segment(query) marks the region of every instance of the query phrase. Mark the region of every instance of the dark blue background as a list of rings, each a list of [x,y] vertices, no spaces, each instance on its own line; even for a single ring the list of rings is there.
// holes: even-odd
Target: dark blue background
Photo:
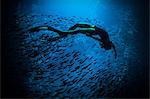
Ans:
[[[136,20],[137,24],[134,26],[138,28],[136,34],[134,34],[135,39],[127,41],[126,44],[131,43],[132,48],[134,45],[136,50],[138,48],[137,52],[134,50],[129,50],[129,52],[133,52],[135,56],[129,57],[133,60],[128,60],[128,69],[127,80],[126,84],[123,88],[121,87],[119,92],[115,93],[111,93],[114,94],[109,96],[109,94],[103,97],[148,97],[148,20],[147,22],[148,16],[148,9],[146,5],[149,4],[144,1],[140,0],[132,1],[132,2],[129,0],[124,2],[123,0],[113,1],[113,0],[108,3],[110,3],[122,6],[122,7],[126,6],[133,10],[134,14],[134,19]],[[16,35],[20,30],[13,30],[17,32],[8,31],[9,27],[10,27],[14,29],[23,29],[22,24],[24,27],[24,23],[16,24],[17,16],[13,15],[18,11],[17,7],[19,3],[23,4],[28,5],[36,3],[35,1],[26,1],[26,2],[14,0],[13,2],[8,0],[4,2],[3,0],[2,9],[2,60],[2,96],[5,97],[26,97],[28,96],[27,87],[23,85],[24,81],[24,75],[19,75],[22,73],[15,72],[23,69],[21,68],[16,67],[20,63],[16,63],[20,57],[20,53],[14,53],[13,48],[18,48],[18,45],[14,42],[18,41],[16,40],[20,41],[26,37],[18,38],[14,39]],[[109,24],[105,24],[105,21],[104,22],[104,24],[101,24],[105,29],[109,29]],[[117,45],[121,44],[121,42],[117,43],[118,42],[115,38],[118,38],[114,36],[114,38],[111,38]],[[130,38],[125,32],[122,36],[122,38]],[[81,38],[86,39],[85,37],[81,36],[80,35],[79,39]],[[26,10],[30,9],[31,6],[29,6]],[[31,62],[30,60],[26,60],[26,62]],[[111,19],[111,16],[107,16],[106,19],[110,17]],[[120,58],[119,62],[121,63],[122,60]],[[104,18],[99,21],[105,20],[105,17]],[[114,24],[117,23],[115,24],[119,23],[115,21]],[[128,29],[129,27],[125,26],[127,27],[123,27]],[[89,21],[92,23],[95,21]],[[20,58],[24,59],[24,56]],[[30,83],[26,84],[30,86]],[[79,18],[81,17],[82,19],[82,14]],[[87,21],[84,18],[83,19],[83,20]],[[120,40],[121,37],[117,39]],[[91,54],[92,55],[96,56],[97,55]],[[107,58],[109,57],[103,57],[105,58],[103,59]],[[77,49],[78,50],[82,52],[81,50]],[[31,65],[32,67],[32,64],[28,65],[30,66]],[[25,16],[25,20],[27,19]],[[31,25],[35,25],[33,24],[31,23]],[[110,30],[110,34],[112,30]],[[110,66],[114,66],[116,65],[112,65]],[[114,87],[114,89],[118,89],[116,88]],[[119,46],[118,51],[120,47]],[[90,49],[93,50],[95,49]],[[126,53],[129,54],[131,53]],[[18,58],[15,57],[17,56]],[[117,65],[120,66],[122,65]]]

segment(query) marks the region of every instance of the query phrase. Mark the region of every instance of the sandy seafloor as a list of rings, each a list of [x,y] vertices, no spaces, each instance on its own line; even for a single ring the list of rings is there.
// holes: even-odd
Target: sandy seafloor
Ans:
[[[15,71],[22,77],[22,84],[27,92],[29,97],[43,97],[45,98],[60,97],[112,97],[121,96],[123,90],[126,86],[131,78],[129,77],[129,68],[135,68],[130,66],[135,63],[140,64],[140,60],[136,56],[139,54],[136,43],[136,33],[138,32],[136,24],[138,23],[134,15],[134,9],[127,7],[121,7],[116,5],[112,5],[108,7],[105,5],[101,5],[101,11],[99,16],[93,17],[73,15],[67,15],[59,13],[53,11],[45,12],[41,10],[40,6],[35,4],[32,8],[32,10],[27,10],[20,7],[18,9],[14,16],[16,17],[16,27],[10,27],[8,31],[9,39],[14,40],[9,43],[16,46],[10,46],[10,50],[12,51],[13,55],[12,57],[17,61],[11,63],[16,65]],[[42,30],[38,32],[29,32],[28,30],[33,27],[40,26],[51,26],[57,29],[62,30],[68,30],[70,27],[79,22],[84,22],[98,26],[106,30],[108,33],[112,42],[115,44],[117,52],[117,58],[115,59],[113,50],[105,50],[100,47],[99,42],[83,34],[79,33],[75,35],[70,35],[66,37],[50,43],[49,39],[58,36],[57,33],[46,30]],[[134,73],[130,73],[132,76]],[[110,10],[110,12],[106,12]]]

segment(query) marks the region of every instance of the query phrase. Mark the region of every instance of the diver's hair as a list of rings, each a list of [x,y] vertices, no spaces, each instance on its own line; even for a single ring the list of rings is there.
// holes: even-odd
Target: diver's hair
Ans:
[[[115,46],[111,41],[111,45],[113,49],[115,54],[115,58],[117,58],[117,54]]]

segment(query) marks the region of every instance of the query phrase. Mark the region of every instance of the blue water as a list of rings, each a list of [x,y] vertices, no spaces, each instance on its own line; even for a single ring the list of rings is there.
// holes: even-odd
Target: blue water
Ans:
[[[120,89],[124,87],[128,82],[128,66],[129,62],[137,56],[137,52],[135,44],[135,35],[138,30],[136,25],[137,21],[134,15],[134,9],[128,5],[121,5],[113,3],[109,0],[62,0],[63,2],[58,0],[54,1],[49,0],[40,1],[29,3],[30,2],[18,4],[18,9],[16,13],[17,17],[16,23],[22,30],[17,34],[22,34],[23,38],[19,49],[24,59],[20,58],[19,60],[24,62],[22,69],[27,68],[24,79],[24,85],[28,93],[29,97],[44,97],[46,98],[55,97],[115,97],[115,95],[120,93]],[[68,30],[72,26],[79,22],[83,22],[100,27],[107,31],[109,34],[111,41],[115,44],[118,55],[116,59],[115,59],[113,50],[106,50],[101,48],[99,42],[83,34],[79,33],[75,35],[69,35],[68,37],[59,39],[58,41],[50,42],[49,43],[48,39],[60,36],[56,33],[51,31],[46,30],[42,30],[38,32],[34,32],[32,33],[28,31],[30,28],[43,25],[48,25],[60,30]]]

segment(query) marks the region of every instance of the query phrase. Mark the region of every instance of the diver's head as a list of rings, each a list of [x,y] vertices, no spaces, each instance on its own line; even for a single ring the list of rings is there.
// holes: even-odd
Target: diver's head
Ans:
[[[112,42],[110,41],[106,41],[108,42],[102,42],[101,47],[102,48],[104,48],[106,50],[110,50],[112,47]]]
[[[115,53],[115,59],[117,57],[117,53],[115,47],[115,45],[110,41],[106,42],[102,42],[101,47],[101,48],[105,48],[103,49],[108,50],[113,49]]]

